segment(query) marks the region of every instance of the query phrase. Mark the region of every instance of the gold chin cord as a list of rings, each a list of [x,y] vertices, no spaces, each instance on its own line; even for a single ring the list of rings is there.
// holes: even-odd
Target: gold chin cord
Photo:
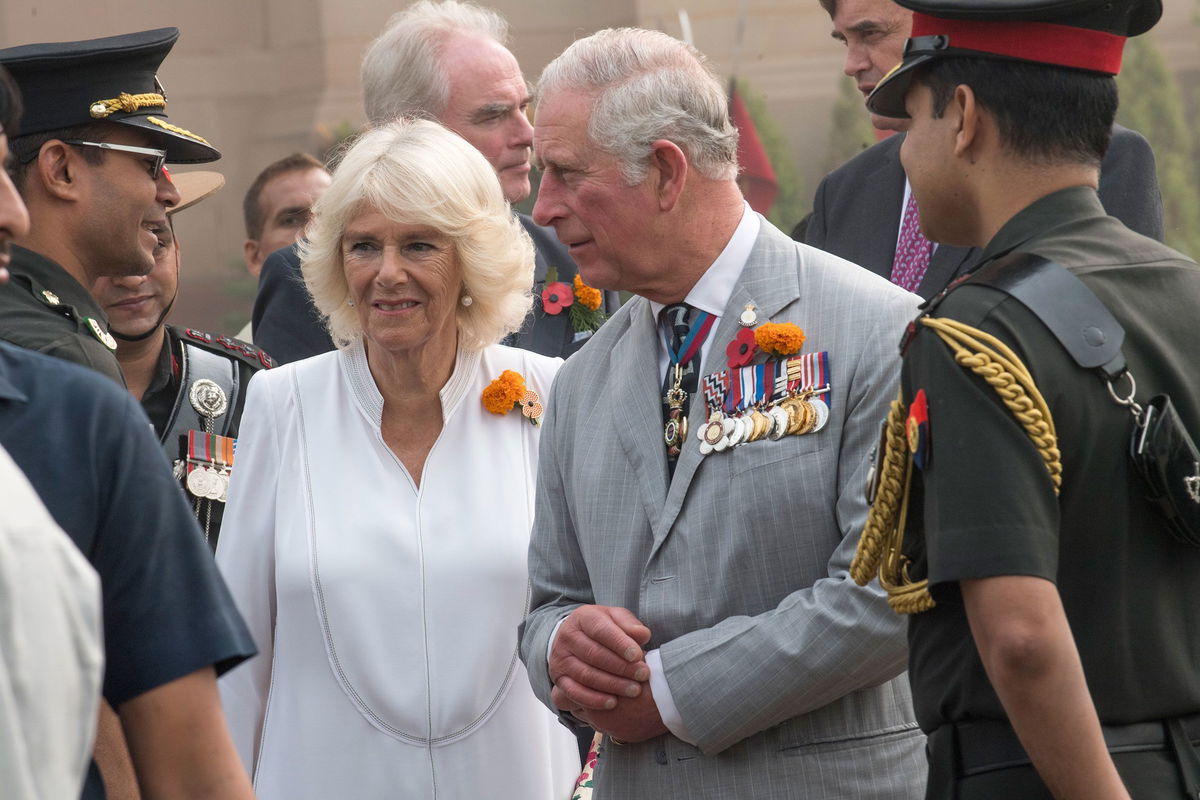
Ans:
[[[902,553],[913,464],[905,433],[906,406],[899,392],[891,405],[885,427],[884,452],[880,461],[879,485],[850,569],[851,577],[862,587],[877,575],[881,586],[887,592],[889,605],[899,614],[920,613],[934,607],[927,580],[913,581],[908,574],[909,560]],[[1056,494],[1061,486],[1061,462],[1056,433],[1050,410],[1024,364],[1008,346],[990,334],[951,319],[922,317],[920,323],[933,331],[953,351],[956,363],[973,372],[990,385],[1023,428],[1041,456]]]

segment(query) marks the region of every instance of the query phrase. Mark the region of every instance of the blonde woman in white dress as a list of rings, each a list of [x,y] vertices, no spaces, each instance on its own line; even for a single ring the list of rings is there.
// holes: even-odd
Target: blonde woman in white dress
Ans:
[[[370,131],[349,150],[319,204],[302,255],[305,281],[339,349],[264,373],[250,384],[217,561],[255,637],[260,655],[220,681],[222,698],[233,736],[261,800],[338,800],[353,798],[566,800],[580,768],[575,740],[534,697],[516,651],[516,630],[527,604],[526,552],[533,511],[540,407],[531,392],[545,396],[560,361],[497,344],[520,326],[530,306],[534,257],[531,243],[505,201],[493,170],[477,150],[434,122],[410,120]]]

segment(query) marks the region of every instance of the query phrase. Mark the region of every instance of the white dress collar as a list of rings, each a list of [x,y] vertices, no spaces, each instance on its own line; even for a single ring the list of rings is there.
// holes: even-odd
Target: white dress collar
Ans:
[[[369,420],[379,427],[382,421],[383,399],[371,373],[362,339],[359,337],[343,350],[341,354],[352,393],[356,401]],[[444,424],[449,420],[475,381],[481,359],[481,352],[476,350],[465,350],[461,347],[457,350],[455,365],[451,375],[439,392]]]

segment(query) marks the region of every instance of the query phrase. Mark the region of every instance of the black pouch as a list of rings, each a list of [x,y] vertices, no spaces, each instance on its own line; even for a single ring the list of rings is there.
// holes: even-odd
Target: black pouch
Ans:
[[[1172,534],[1182,542],[1200,547],[1200,454],[1167,395],[1158,395],[1150,400],[1139,423],[1135,425],[1131,442],[1131,458],[1149,490],[1148,497],[1166,517]]]

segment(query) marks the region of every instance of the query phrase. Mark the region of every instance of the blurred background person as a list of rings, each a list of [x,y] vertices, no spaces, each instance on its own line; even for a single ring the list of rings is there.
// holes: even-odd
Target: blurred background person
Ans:
[[[109,319],[110,331],[117,344],[116,354],[129,390],[146,411],[178,479],[182,481],[209,546],[215,549],[247,385],[255,372],[273,365],[269,357],[259,349],[232,338],[165,323],[179,294],[180,246],[174,231],[174,215],[220,190],[225,181],[220,172],[194,171],[169,176],[180,196],[179,204],[149,226],[157,239],[154,267],[147,274],[100,278],[91,285],[91,292]]]
[[[871,122],[883,139],[827,175],[818,186],[802,237],[804,242],[851,261],[929,300],[953,280],[980,265],[981,249],[931,243],[921,231],[919,209],[898,156],[909,121],[871,114]],[[891,68],[900,63],[912,26],[912,11],[890,0],[818,0],[831,19],[833,38],[846,46],[843,72],[854,80],[864,99]],[[1107,211],[1135,231],[1159,240],[1163,239],[1163,214],[1153,151],[1141,134],[1114,124],[1112,141],[1101,167],[1100,198]]]
[[[298,241],[311,217],[312,206],[329,185],[330,175],[323,163],[307,153],[295,152],[270,164],[258,174],[246,193],[243,202],[243,215],[247,238],[242,247],[247,271],[257,280],[265,260],[274,251],[288,247]],[[252,324],[248,321],[235,338],[252,343]]]
[[[370,45],[362,64],[362,81],[366,114],[372,126],[383,125],[401,116],[432,118],[456,133],[481,152],[496,171],[506,200],[514,204],[526,199],[531,191],[529,158],[533,129],[526,113],[531,97],[517,60],[508,49],[508,22],[495,11],[469,2],[420,0],[390,18],[386,30]],[[542,295],[553,269],[558,297],[574,300],[577,266],[551,229],[537,225],[527,214],[515,214],[535,244],[534,301],[530,315],[505,343],[546,355],[566,357],[579,349],[595,330],[566,308],[569,303],[543,303]],[[269,258],[263,268],[254,310],[254,332],[257,342],[282,364],[334,348],[299,283],[299,260],[294,252],[284,251]],[[620,305],[616,292],[601,292],[596,312],[611,313]],[[594,290],[582,294],[595,298]]]
[[[220,687],[237,746],[263,800],[342,797],[469,798],[484,796],[557,800],[568,797],[580,765],[574,739],[534,697],[516,653],[515,630],[528,605],[527,548],[532,518],[541,407],[533,393],[546,393],[560,361],[496,344],[526,318],[534,265],[532,244],[508,206],[494,171],[475,148],[433,121],[393,123],[367,132],[348,152],[318,205],[303,253],[304,277],[338,350],[261,374],[252,383],[217,560],[263,654]]]

